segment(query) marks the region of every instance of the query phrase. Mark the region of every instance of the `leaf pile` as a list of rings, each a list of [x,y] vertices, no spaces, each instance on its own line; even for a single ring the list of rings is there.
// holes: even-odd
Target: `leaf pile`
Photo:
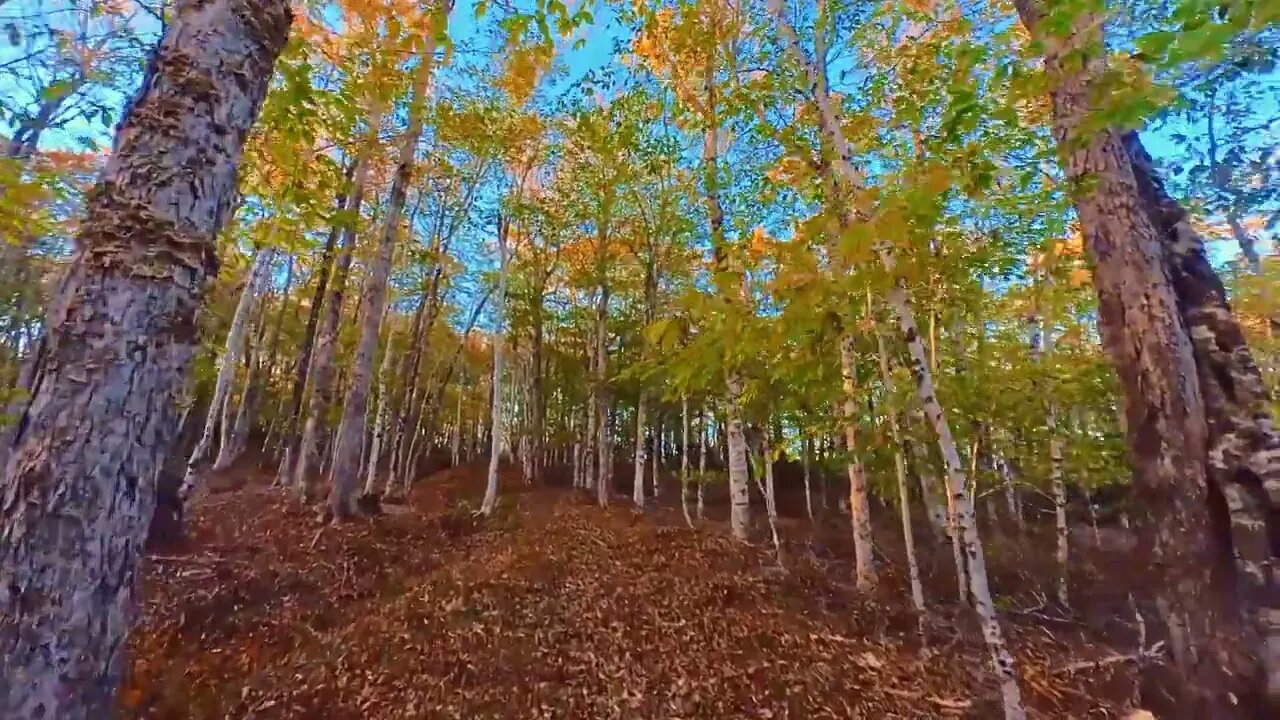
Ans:
[[[277,491],[251,484],[234,494],[209,496],[195,509],[190,554],[151,557],[145,566],[143,623],[132,639],[133,670],[121,699],[124,716],[155,718],[796,718],[992,717],[999,714],[980,639],[955,609],[938,612],[923,650],[907,602],[897,591],[859,597],[839,578],[794,553],[783,573],[767,549],[738,544],[715,529],[687,530],[665,511],[644,515],[623,507],[602,510],[567,490],[527,487],[507,476],[500,514],[480,522],[470,512],[482,490],[483,470],[462,467],[420,483],[407,508],[366,521],[330,527]],[[1070,662],[1069,649],[1036,627],[1013,627],[1029,702],[1040,717],[1113,715],[1090,673],[1063,675],[1047,670]]]

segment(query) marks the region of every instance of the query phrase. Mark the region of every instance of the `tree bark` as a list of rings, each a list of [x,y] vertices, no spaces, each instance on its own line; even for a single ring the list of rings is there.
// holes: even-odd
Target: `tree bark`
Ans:
[[[848,465],[850,517],[854,543],[856,584],[859,590],[868,591],[876,585],[876,576],[873,557],[873,544],[867,483],[858,454],[856,414],[858,405],[857,396],[855,340],[851,333],[846,332],[841,339],[840,345],[843,391],[845,396],[843,404],[844,430],[848,454]]]
[[[341,423],[342,431],[336,439],[330,474],[332,481],[330,509],[335,519],[346,519],[356,515],[356,490],[358,486],[359,457],[378,342],[380,320],[385,306],[390,273],[407,195],[412,178],[417,145],[422,133],[434,62],[436,34],[427,37],[414,78],[408,124],[400,146],[397,166],[389,196],[376,258],[366,279],[361,295],[362,321]]]
[[[51,318],[44,370],[13,436],[14,447],[6,466],[0,515],[0,694],[0,717],[76,720],[111,716],[127,633],[136,613],[136,567],[156,495],[156,478],[177,428],[175,405],[198,341],[195,319],[208,280],[216,271],[215,235],[231,211],[243,142],[256,117],[292,20],[289,5],[279,0],[179,2],[116,135],[114,147],[80,224],[77,255],[57,303],[64,316]]]
[[[342,318],[342,308],[356,241],[356,231],[370,171],[371,157],[381,125],[380,113],[375,112],[360,156],[357,160],[354,176],[348,196],[347,217],[343,219],[340,249],[336,262],[328,298],[324,301],[324,310],[309,372],[312,389],[295,462],[291,472],[293,486],[307,503],[315,499],[323,458],[320,443],[325,433],[325,418],[332,403],[335,388],[333,360]]]
[[[231,434],[226,427],[234,421],[225,415],[235,380],[239,360],[245,349],[245,342],[256,298],[267,281],[274,252],[270,247],[257,252],[246,274],[245,283],[230,325],[224,351],[219,359],[219,368],[214,387],[213,396],[202,434],[187,463],[187,467],[180,493],[184,505],[195,488],[200,467],[211,450],[215,431],[219,424],[219,413],[224,413],[221,422],[224,440],[221,444],[225,446]]]
[[[327,290],[342,225],[337,218],[345,211],[350,197],[351,186],[356,170],[356,163],[350,163],[344,173],[344,185],[335,202],[335,212],[318,267],[316,285],[313,295],[299,355],[294,368],[294,379],[289,404],[289,409],[281,444],[284,450],[277,473],[276,485],[287,486],[292,482],[295,462],[299,452],[298,421],[311,368],[311,361],[319,322],[325,303]]]
[[[499,279],[495,309],[495,329],[493,337],[493,364],[491,420],[491,446],[486,488],[480,511],[485,516],[491,515],[496,508],[499,484],[498,472],[504,433],[502,401],[503,357],[504,336],[507,307],[507,286],[509,270],[508,246],[509,222],[499,218],[498,245],[500,260]]]
[[[1062,38],[1041,32],[1042,7],[1034,0],[1017,0],[1022,22],[1042,44],[1053,113],[1053,128],[1068,179],[1082,186],[1075,199],[1099,299],[1099,329],[1125,390],[1127,426],[1134,476],[1140,553],[1151,558],[1149,566],[1176,667],[1189,694],[1182,707],[1200,717],[1228,717],[1236,711],[1232,699],[1253,679],[1255,659],[1266,665],[1267,690],[1273,701],[1280,699],[1280,609],[1275,601],[1275,533],[1266,538],[1276,503],[1266,495],[1268,473],[1280,471],[1280,459],[1269,417],[1253,414],[1257,370],[1185,212],[1163,192],[1134,133],[1093,129],[1095,83],[1105,71],[1105,48],[1098,16],[1085,11],[1073,19]],[[1229,528],[1217,533],[1234,541],[1237,566],[1257,635],[1240,643],[1235,614],[1213,583],[1213,569],[1231,566],[1221,542],[1214,548],[1212,500],[1220,491],[1228,509]]]

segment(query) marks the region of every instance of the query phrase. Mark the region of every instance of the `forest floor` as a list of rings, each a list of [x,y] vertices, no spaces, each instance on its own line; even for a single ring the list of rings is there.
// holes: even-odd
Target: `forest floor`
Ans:
[[[806,519],[782,517],[782,569],[766,538],[752,545],[734,542],[716,519],[689,530],[678,509],[668,506],[637,513],[622,496],[606,511],[567,487],[532,487],[505,472],[500,510],[488,520],[473,516],[483,490],[484,469],[477,465],[438,472],[416,484],[409,503],[357,522],[331,526],[249,471],[240,490],[204,495],[192,509],[189,539],[181,549],[153,552],[144,563],[142,620],[131,641],[132,670],[120,697],[122,718],[894,718],[999,717],[998,699],[972,613],[958,602],[947,545],[922,550],[930,610],[923,644],[909,599],[891,512],[876,536],[883,548],[880,589],[868,595],[855,592],[847,560],[847,523],[832,508],[828,532],[816,532]],[[1026,578],[1052,571],[1052,550],[1044,547],[1038,569],[1026,557],[1037,542],[1024,538],[989,542],[992,578],[1018,660],[1023,692],[1034,717],[1116,717],[1132,706],[1136,664],[1118,657],[1134,652],[1122,592],[1090,573],[1072,579],[1094,605],[1084,616],[1055,609]]]

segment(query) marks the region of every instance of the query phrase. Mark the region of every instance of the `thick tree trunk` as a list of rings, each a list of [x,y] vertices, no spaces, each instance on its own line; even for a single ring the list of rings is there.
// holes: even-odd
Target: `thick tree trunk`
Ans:
[[[1249,653],[1268,665],[1272,698],[1280,695],[1280,614],[1274,600],[1274,548],[1266,537],[1269,503],[1264,491],[1267,465],[1280,467],[1268,418],[1260,423],[1248,409],[1253,362],[1193,232],[1176,202],[1162,202],[1136,137],[1112,129],[1093,130],[1095,82],[1105,71],[1105,49],[1097,16],[1082,12],[1060,37],[1040,33],[1041,5],[1034,0],[1016,2],[1022,20],[1043,45],[1056,136],[1068,179],[1083,186],[1075,199],[1099,299],[1099,329],[1125,389],[1127,424],[1133,468],[1141,555],[1152,558],[1149,566],[1176,667],[1190,695],[1183,704],[1187,712],[1202,717],[1229,717],[1235,711],[1230,695],[1240,693],[1253,671]],[[1253,625],[1261,634],[1254,648],[1241,648],[1235,616],[1213,584],[1213,569],[1228,564],[1226,552],[1212,548],[1208,488],[1225,496],[1240,574],[1260,609]],[[1232,456],[1261,458],[1258,470],[1228,460],[1224,452],[1252,446],[1262,451]],[[1248,430],[1238,438],[1229,429],[1238,418]],[[1239,477],[1219,470],[1241,468]]]
[[[1265,688],[1271,703],[1280,707],[1280,440],[1270,415],[1268,392],[1241,328],[1231,312],[1224,289],[1205,252],[1203,241],[1191,226],[1186,211],[1168,195],[1136,133],[1127,133],[1123,138],[1144,207],[1159,232],[1165,262],[1183,321],[1191,339],[1208,428],[1208,474],[1214,491],[1222,494],[1227,515],[1223,519],[1217,502],[1209,503],[1214,527],[1229,526],[1237,578],[1257,636],[1254,650],[1266,675]]]
[[[854,543],[856,582],[858,589],[865,591],[872,589],[876,583],[876,576],[873,557],[873,544],[868,491],[865,475],[858,454],[857,429],[857,393],[855,340],[852,334],[846,333],[841,339],[840,347],[843,390],[845,396],[843,404],[844,430],[848,454],[848,463],[850,518]]]
[[[187,463],[187,467],[179,497],[185,503],[195,488],[201,464],[205,461],[212,447],[215,430],[221,423],[223,430],[223,446],[227,445],[231,433],[226,427],[234,422],[226,413],[240,358],[245,348],[245,342],[256,298],[267,281],[274,251],[268,247],[257,252],[246,274],[245,282],[228,333],[224,351],[219,359],[219,368],[213,392],[213,397],[201,436]],[[220,423],[218,413],[223,415]]]
[[[49,338],[43,373],[15,430],[0,502],[0,701],[0,717],[70,720],[110,717],[127,635],[136,613],[136,567],[156,495],[156,478],[177,428],[176,403],[198,341],[195,319],[208,278],[216,272],[215,235],[231,210],[243,142],[256,117],[292,19],[289,4],[276,1],[211,0],[178,3],[118,131],[113,150],[80,224],[76,258],[55,307],[66,314],[48,319]]]

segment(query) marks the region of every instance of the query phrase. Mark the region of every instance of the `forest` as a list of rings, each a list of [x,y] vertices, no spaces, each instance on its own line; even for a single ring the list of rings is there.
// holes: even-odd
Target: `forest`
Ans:
[[[1260,718],[1280,716],[1280,192],[1280,2],[1249,0],[0,0],[0,718],[132,718]]]

